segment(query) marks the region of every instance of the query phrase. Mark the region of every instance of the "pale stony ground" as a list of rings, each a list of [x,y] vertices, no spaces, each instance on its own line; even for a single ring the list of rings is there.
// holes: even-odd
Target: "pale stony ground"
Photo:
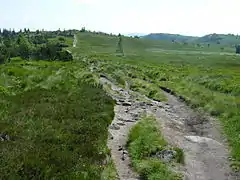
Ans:
[[[172,95],[165,93],[168,99],[168,102],[158,102],[145,98],[149,103],[138,101],[131,95],[133,93],[128,89],[123,89],[118,87],[105,77],[100,77],[100,83],[110,85],[113,91],[108,93],[118,102],[115,108],[115,116],[113,121],[109,128],[109,135],[108,146],[111,151],[112,158],[117,170],[120,180],[140,179],[138,176],[133,170],[131,166],[131,161],[127,151],[125,148],[129,131],[138,121],[141,114],[144,113],[149,113],[155,116],[161,127],[161,132],[169,143],[182,149],[183,149],[185,156],[185,165],[179,168],[186,180],[235,180],[240,178],[232,174],[228,159],[228,150],[223,138],[221,136],[219,126],[216,121],[207,116],[205,117],[193,111],[182,102]]]

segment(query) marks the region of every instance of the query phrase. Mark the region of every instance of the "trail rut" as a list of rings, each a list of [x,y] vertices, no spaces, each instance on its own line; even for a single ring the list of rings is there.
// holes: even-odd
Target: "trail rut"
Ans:
[[[100,77],[100,83],[110,85],[113,91],[119,93],[109,93],[117,102],[114,110],[115,112],[115,116],[113,121],[109,128],[109,135],[108,146],[111,151],[112,158],[116,167],[118,174],[120,180],[133,180],[140,179],[138,175],[132,170],[130,158],[125,147],[129,130],[138,122],[140,113],[150,113],[154,115],[161,125],[161,132],[169,143],[183,149],[185,156],[185,164],[181,169],[185,180],[235,180],[240,179],[237,175],[232,173],[228,160],[228,150],[224,140],[220,133],[220,126],[212,118],[203,116],[193,111],[182,102],[172,95],[165,93],[168,99],[168,102],[157,102],[140,95],[150,102],[149,103],[138,101],[131,95],[133,93],[128,89],[121,89],[105,77]]]

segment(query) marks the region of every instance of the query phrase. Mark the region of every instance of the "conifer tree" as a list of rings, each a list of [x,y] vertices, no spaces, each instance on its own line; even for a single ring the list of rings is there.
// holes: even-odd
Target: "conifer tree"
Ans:
[[[118,35],[119,39],[117,45],[116,53],[118,53],[124,56],[123,46],[122,42],[122,38],[121,34]]]

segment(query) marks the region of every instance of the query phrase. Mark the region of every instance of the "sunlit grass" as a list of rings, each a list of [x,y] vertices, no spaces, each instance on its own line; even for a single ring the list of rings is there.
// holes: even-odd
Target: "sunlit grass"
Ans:
[[[229,142],[234,159],[240,162],[240,136],[238,135],[240,130],[240,123],[235,119],[239,119],[240,105],[239,93],[240,81],[240,57],[234,54],[220,53],[220,46],[214,46],[199,48],[191,44],[186,45],[159,41],[141,39],[123,38],[123,48],[125,53],[125,57],[118,57],[114,55],[116,49],[117,37],[112,37],[88,33],[81,33],[77,35],[81,40],[82,46],[88,51],[84,51],[79,50],[79,53],[97,61],[100,66],[100,72],[109,74],[117,80],[120,75],[122,83],[124,79],[130,83],[129,87],[146,95],[151,95],[155,93],[149,94],[153,88],[157,94],[162,92],[157,88],[160,86],[169,88],[179,96],[181,95],[185,99],[187,104],[193,108],[199,108],[218,118],[222,123],[223,129]],[[234,48],[230,47],[226,47],[223,52],[234,52]],[[153,49],[158,51],[151,51],[148,49]],[[235,162],[235,167],[239,164]],[[163,99],[160,95],[158,98]],[[94,46],[90,46],[93,42]]]
[[[175,162],[180,163],[184,163],[184,156],[182,150],[178,148],[170,148],[165,140],[161,134],[159,129],[160,129],[156,121],[153,117],[144,117],[136,126],[132,128],[129,134],[128,144],[128,148],[132,161],[133,166],[143,179],[149,180],[154,179],[159,180],[163,179],[168,180],[178,180],[182,179],[181,175],[171,170],[170,167],[172,164],[163,162],[159,159],[152,157],[155,153],[165,149],[171,149],[176,150],[177,153],[171,163]]]

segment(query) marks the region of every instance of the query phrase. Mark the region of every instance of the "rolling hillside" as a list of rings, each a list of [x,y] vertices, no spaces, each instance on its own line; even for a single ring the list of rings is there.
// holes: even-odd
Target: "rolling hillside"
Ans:
[[[238,35],[228,34],[214,34],[216,33],[206,35],[201,37],[192,36],[188,36],[176,34],[158,33],[152,33],[142,37],[143,38],[159,40],[163,40],[181,42],[196,43],[217,44],[219,44],[229,46],[235,46],[236,44],[240,44],[240,38]]]
[[[236,55],[232,46],[222,48],[221,44],[215,44],[208,46],[189,43],[173,43],[167,40],[161,41],[149,39],[110,35],[106,33],[73,31],[45,32],[26,32],[15,35],[10,34],[12,46],[3,46],[5,51],[18,50],[1,64],[0,75],[0,115],[0,157],[2,165],[0,169],[0,179],[41,179],[124,180],[135,174],[148,179],[183,180],[185,173],[190,180],[212,179],[217,180],[230,179],[234,176],[239,179],[240,163],[240,125],[239,121],[240,117],[240,76],[239,72],[240,62],[240,56]],[[56,57],[63,50],[70,52],[73,58],[66,61],[63,56]],[[161,157],[167,152],[172,156],[166,161]],[[38,51],[39,57],[48,56],[39,60],[31,54]],[[122,53],[118,52],[119,43],[122,47]],[[172,167],[180,168],[176,173]],[[200,178],[194,178],[197,171]],[[42,44],[34,44],[35,41],[39,43],[44,40]],[[30,33],[32,38],[26,38]],[[236,175],[230,172],[236,170]],[[192,161],[196,166],[192,167]],[[34,37],[44,37],[38,39]],[[65,48],[55,48],[61,46]]]
[[[149,34],[145,36],[142,37],[145,38],[159,40],[175,41],[181,42],[185,42],[194,41],[196,39],[198,39],[198,37],[191,36],[187,36],[178,34],[174,34],[162,33],[153,33]]]

